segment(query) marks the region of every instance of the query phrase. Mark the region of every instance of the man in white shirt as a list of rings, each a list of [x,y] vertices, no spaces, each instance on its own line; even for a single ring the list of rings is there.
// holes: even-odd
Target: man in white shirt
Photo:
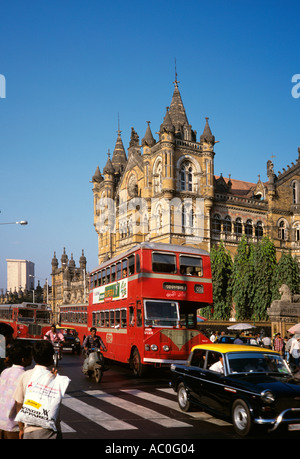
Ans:
[[[223,358],[221,354],[219,357],[219,361],[216,362],[210,366],[209,370],[214,371],[220,373],[224,373],[223,360]]]

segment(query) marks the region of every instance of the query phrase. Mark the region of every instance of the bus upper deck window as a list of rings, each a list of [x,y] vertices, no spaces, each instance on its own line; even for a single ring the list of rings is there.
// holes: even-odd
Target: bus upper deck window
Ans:
[[[99,272],[97,273],[95,273],[94,276],[94,287],[100,286],[101,284],[101,273]]]
[[[106,284],[110,283],[110,272],[111,270],[109,266],[107,269],[106,267]]]
[[[153,252],[152,257],[152,266],[153,272],[172,273],[176,273],[176,258],[175,254]]]
[[[101,285],[104,285],[106,282],[106,275],[105,270],[102,270],[101,273],[101,279],[102,277]]]
[[[201,257],[182,255],[180,255],[180,273],[184,275],[198,276],[202,276],[203,274],[202,259]]]
[[[135,268],[135,257],[136,256],[132,255],[130,257],[129,255],[128,262],[128,274],[129,276],[134,274]]]
[[[120,280],[122,276],[121,275],[121,262],[118,262],[117,265],[116,270],[117,268],[116,279],[119,280]]]
[[[136,272],[139,273],[140,273],[141,269],[140,262],[140,256],[137,252],[136,257]]]
[[[111,270],[111,282],[114,282],[115,281],[116,271],[116,265],[112,265]]]
[[[122,262],[122,278],[124,278],[128,276],[127,261],[127,259],[124,259]]]

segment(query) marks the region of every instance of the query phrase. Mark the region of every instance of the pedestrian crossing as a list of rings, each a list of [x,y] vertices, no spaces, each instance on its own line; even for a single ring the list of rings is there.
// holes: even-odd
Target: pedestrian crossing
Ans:
[[[101,409],[90,404],[83,401],[79,398],[66,394],[62,401],[62,405],[72,410],[108,431],[117,431],[136,430],[139,428],[127,419],[124,421],[108,413],[110,407],[119,408],[128,412],[142,419],[166,429],[177,428],[184,428],[189,429],[193,427],[193,420],[199,420],[215,424],[221,426],[231,425],[223,420],[217,419],[210,415],[201,411],[188,412],[183,414],[178,405],[175,392],[170,388],[157,388],[157,394],[150,393],[139,389],[126,389],[120,390],[120,395],[114,395],[102,390],[91,390],[83,391],[84,394],[93,398],[101,402]],[[167,408],[178,412],[184,415],[184,420],[169,416],[163,414],[159,411],[162,407]],[[76,431],[62,419],[61,426],[63,433],[71,433]],[[149,403],[151,407],[146,407],[144,402]]]

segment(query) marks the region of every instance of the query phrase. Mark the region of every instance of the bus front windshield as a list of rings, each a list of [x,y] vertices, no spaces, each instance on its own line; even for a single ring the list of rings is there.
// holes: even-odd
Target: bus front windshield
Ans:
[[[145,326],[166,326],[168,327],[177,326],[179,322],[179,312],[178,303],[169,301],[163,301],[145,300]]]

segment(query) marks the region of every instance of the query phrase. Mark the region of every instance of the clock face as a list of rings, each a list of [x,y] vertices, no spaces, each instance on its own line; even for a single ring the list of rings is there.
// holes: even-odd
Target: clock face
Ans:
[[[128,192],[131,198],[132,197],[136,197],[138,194],[138,189],[136,177],[134,174],[132,174],[129,179],[128,182]]]

